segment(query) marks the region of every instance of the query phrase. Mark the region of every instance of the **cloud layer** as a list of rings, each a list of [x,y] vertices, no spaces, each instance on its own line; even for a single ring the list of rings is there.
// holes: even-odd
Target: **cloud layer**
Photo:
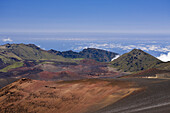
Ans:
[[[134,45],[125,45],[119,44],[109,43],[111,44],[107,43],[99,44],[95,43],[91,43],[87,46],[88,45],[84,46],[80,46],[76,48],[73,49],[76,50],[81,50],[81,49],[89,47],[90,48],[96,48],[103,49],[107,49],[111,48],[109,49],[118,48],[124,50],[130,50],[135,49],[133,48],[140,49],[146,51],[150,51],[165,52],[170,52],[170,46],[166,46],[162,47],[158,45],[153,45],[147,44],[149,45],[144,44]]]
[[[120,58],[120,55],[116,55],[111,61],[112,61],[118,58],[119,56]]]
[[[167,54],[162,54],[158,57],[157,58],[164,62],[170,61],[170,52]]]
[[[4,42],[12,42],[13,40],[9,38],[6,38],[1,40]]]

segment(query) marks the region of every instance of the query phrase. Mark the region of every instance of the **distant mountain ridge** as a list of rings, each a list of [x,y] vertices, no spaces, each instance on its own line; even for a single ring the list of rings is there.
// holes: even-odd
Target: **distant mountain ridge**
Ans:
[[[53,54],[50,54],[50,53],[44,50],[43,50],[35,45],[33,44],[6,44],[1,46],[0,47],[0,51],[3,52],[9,52],[14,54],[20,58],[21,59],[26,60],[30,60],[45,59],[56,59],[60,57]],[[62,58],[61,56],[60,58]]]
[[[117,55],[119,54],[117,53],[111,52],[104,50],[93,48],[86,48],[88,49],[83,49],[83,50],[79,52],[75,52],[71,50],[67,51],[59,52],[61,51],[52,50],[54,49],[49,50],[50,53],[53,53],[57,55],[60,55],[66,58],[86,58],[93,59],[100,62],[109,62]]]
[[[67,62],[71,61],[71,59],[67,59],[61,56],[52,54],[53,53],[49,53],[49,52],[42,49],[33,44],[4,44],[6,45],[1,45],[0,48],[0,69],[4,69],[0,71],[5,72],[9,70],[10,69],[20,67],[24,65],[24,61],[27,60],[48,60],[63,61],[67,61]]]
[[[75,62],[74,58],[78,58],[78,60],[87,59],[92,59],[101,62],[111,62],[110,64],[114,67],[125,72],[136,72],[152,68],[157,68],[165,70],[169,70],[169,63],[164,63],[158,59],[147,53],[143,51],[138,49],[134,49],[130,52],[122,55],[118,58],[112,61],[111,61],[118,53],[111,52],[104,50],[92,48],[83,49],[83,50],[79,52],[75,52],[71,50],[69,51],[64,51],[62,52],[55,50],[52,49],[48,51],[44,50],[33,44],[6,44],[0,46],[0,68],[2,72],[5,72],[12,68],[20,67],[24,65],[25,64],[25,60],[33,60],[37,62],[37,61],[42,60],[53,60],[61,62]]]
[[[69,80],[86,78],[90,78],[97,77],[95,78],[110,77],[119,77],[127,75],[132,74],[138,73],[138,75],[133,75],[138,77],[143,76],[150,76],[150,72],[153,75],[164,73],[164,72],[169,73],[170,69],[170,62],[165,63],[161,61],[149,54],[139,49],[135,49],[128,53],[123,54],[118,58],[112,61],[110,60],[119,54],[116,53],[94,48],[88,48],[83,50],[79,52],[69,51],[59,52],[61,51],[51,50],[47,51],[40,48],[33,44],[6,44],[1,46],[0,47],[0,83],[1,81],[0,87],[1,87],[19,78],[26,77],[33,79],[44,80]]]
[[[153,56],[139,49],[134,49],[128,53],[126,53],[122,55],[118,58],[114,60],[111,62],[112,66],[116,67],[117,69],[122,70],[126,72],[136,72],[148,69],[148,68],[152,68],[161,63],[163,62]]]
[[[78,53],[78,52],[69,51],[59,52],[61,51],[51,50],[47,51],[42,49],[39,47],[33,44],[26,44],[20,43],[22,44],[10,44],[0,45],[0,72],[5,72],[9,70],[10,69],[19,67],[23,66],[25,62],[23,61],[28,60],[33,60],[37,61],[42,60],[52,60],[64,62],[75,62],[74,58],[80,58],[79,60],[83,59],[81,58],[93,59],[97,61],[104,62],[110,62],[112,58],[114,58],[117,53],[115,53],[103,50],[92,48],[85,49],[82,51]]]

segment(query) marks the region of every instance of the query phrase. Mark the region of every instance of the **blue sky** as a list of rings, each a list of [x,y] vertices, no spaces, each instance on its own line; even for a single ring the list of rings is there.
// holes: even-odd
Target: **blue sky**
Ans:
[[[126,33],[157,33],[170,34],[170,0],[0,0],[0,32],[105,32]]]

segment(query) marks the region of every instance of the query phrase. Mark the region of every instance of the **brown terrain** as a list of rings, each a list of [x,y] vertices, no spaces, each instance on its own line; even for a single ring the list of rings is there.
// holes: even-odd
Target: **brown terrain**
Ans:
[[[96,61],[93,59],[66,59],[59,57],[63,60],[50,59],[55,55],[49,55],[48,58],[42,49],[42,55],[33,54],[33,60],[25,59],[21,61],[22,65],[19,64],[11,65],[11,63],[17,60],[12,57],[6,61],[10,60],[9,64],[4,65],[4,61],[0,60],[1,65],[0,68],[3,68],[0,73],[0,113],[169,113],[170,109],[169,107],[170,103],[170,92],[169,88],[170,84],[170,79],[169,63],[163,63],[152,56],[140,50],[134,49],[133,51],[118,58],[118,61],[111,63],[103,62],[99,62],[100,58]],[[31,54],[25,54],[30,53],[29,51],[24,53],[26,58]],[[40,50],[33,45],[26,45],[37,48],[36,51]],[[10,67],[5,68],[2,66],[8,66]],[[1,58],[6,58],[7,55]],[[70,52],[76,54],[76,53],[69,51]],[[97,52],[96,54],[100,56]]]
[[[103,63],[95,61],[96,60],[84,59],[86,60],[82,60],[77,63],[61,62],[47,61],[43,61],[39,63],[29,62],[25,62],[25,65],[22,67],[17,68],[9,70],[8,72],[1,72],[0,75],[0,81],[3,81],[0,83],[4,82],[2,83],[4,84],[0,84],[0,88],[1,88],[6,85],[13,82],[14,80],[22,78],[28,78],[38,80],[54,81],[59,80],[74,80],[88,78],[97,78],[114,77],[119,76],[127,74],[122,72],[117,71],[110,67],[109,67],[107,63]],[[6,80],[9,79],[8,81]]]
[[[122,80],[130,82],[135,82],[138,88],[139,87],[143,87],[143,89],[136,93],[134,93],[118,101],[103,108],[95,112],[91,112],[94,113],[170,113],[170,88],[169,90],[170,83],[170,79],[162,79],[156,78],[158,79],[152,78],[120,78],[117,80]]]
[[[156,77],[157,73],[158,74],[170,73],[170,71],[168,70],[163,70],[155,68],[151,68],[151,69],[146,70],[133,74],[127,76],[123,76],[126,78],[133,77],[143,78],[141,77]]]
[[[82,80],[64,81],[47,81],[33,80],[24,78],[15,82],[0,89],[0,109],[1,113],[56,113],[78,113],[93,112],[114,103],[119,100],[135,92],[141,88],[136,88],[135,84],[131,82],[117,80],[113,80],[87,79]]]

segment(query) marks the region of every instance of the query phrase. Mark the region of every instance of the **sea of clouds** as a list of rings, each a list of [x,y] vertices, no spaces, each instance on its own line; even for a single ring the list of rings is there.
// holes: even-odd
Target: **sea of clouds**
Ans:
[[[121,55],[130,51],[135,48],[140,49],[152,55],[165,62],[170,61],[170,42],[169,38],[164,38],[167,40],[162,40],[163,38],[148,38],[142,39],[144,38],[139,38],[135,39],[134,37],[132,38],[123,38],[115,36],[110,35],[108,36],[104,34],[105,35],[102,35],[90,34],[90,36],[86,34],[81,35],[77,34],[72,35],[68,34],[43,35],[36,34],[36,35],[29,34],[25,35],[19,34],[10,34],[8,35],[0,34],[0,42],[1,44],[10,43],[33,43],[39,46],[44,49],[48,50],[51,49],[55,49],[61,51],[73,50],[74,51],[80,51],[86,48],[95,48],[102,49],[118,53]],[[106,38],[103,37],[107,36],[106,37]]]
[[[156,57],[164,62],[166,62],[170,61],[170,52],[167,54],[162,54],[158,57]]]
[[[170,47],[169,45],[163,46],[158,45],[154,44],[156,45],[146,44],[141,44],[133,45],[135,44],[127,45],[118,44],[110,43],[112,44],[106,43],[99,44],[97,43],[88,43],[90,44],[85,44],[84,46],[82,45],[74,48],[73,46],[73,50],[78,51],[79,51],[86,48],[96,48],[100,49],[109,50],[111,51],[120,53],[121,50],[122,52],[122,54],[130,51],[135,48],[138,49],[140,49],[151,54],[156,57],[162,61],[166,62],[169,61],[170,61]]]

